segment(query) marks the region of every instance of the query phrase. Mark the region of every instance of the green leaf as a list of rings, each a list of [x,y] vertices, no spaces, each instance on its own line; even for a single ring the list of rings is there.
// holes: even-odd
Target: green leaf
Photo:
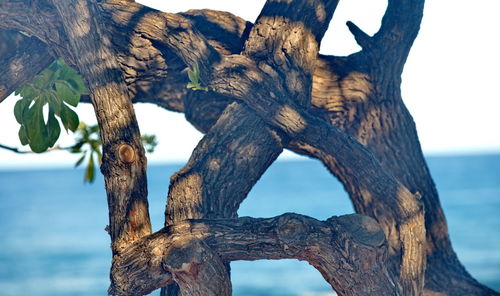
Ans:
[[[99,165],[102,165],[102,152],[100,151],[100,147],[99,149],[95,150],[96,154],[97,154],[98,158]]]
[[[48,137],[47,138],[47,143],[46,143],[48,147],[53,147],[57,140],[58,140],[61,130],[59,123],[52,112],[49,111],[47,126]]]
[[[85,152],[78,160],[75,164],[74,168],[75,166],[75,168],[81,165],[81,163],[84,161],[86,154]]]
[[[16,92],[24,99],[30,100],[30,101],[35,99],[35,98],[39,96],[39,91],[35,89],[30,85],[28,84],[26,84],[22,86]]]
[[[78,142],[70,148],[72,149],[69,151],[72,153],[79,153],[83,150],[81,150],[82,146],[87,142],[81,141]]]
[[[18,133],[19,138],[22,145],[27,145],[29,142],[27,135],[26,128],[24,125],[21,125],[21,126]]]
[[[24,98],[17,101],[14,107],[14,113],[16,120],[19,124],[23,124],[24,122],[24,113],[28,110],[29,104],[30,106],[31,100],[29,99],[24,99]]]
[[[102,144],[100,140],[89,140],[88,143],[93,151],[97,151],[100,147]]]
[[[80,95],[74,91],[69,87],[68,88],[68,83],[60,82],[55,82],[56,93],[58,97],[66,102],[70,105],[71,105],[75,107],[78,105],[80,99]]]
[[[77,114],[70,108],[63,103],[61,106],[61,118],[63,125],[66,130],[76,131],[78,127],[79,123],[79,119]]]
[[[97,125],[93,125],[89,127],[89,133],[94,134],[94,133],[98,133],[99,131],[99,125],[95,124]]]
[[[154,152],[155,149],[158,143],[158,142],[155,135],[150,135],[146,134],[141,136],[141,140],[145,149],[148,153],[150,153]]]
[[[36,98],[37,103],[38,101],[43,105],[47,104],[52,100],[51,91],[43,91],[40,95],[40,96]]]
[[[193,71],[197,78],[198,76],[199,78],[200,70],[199,72],[199,67],[198,63],[195,63],[191,66],[193,67]]]
[[[194,71],[188,70],[188,77],[191,82],[195,84],[199,83],[198,82],[198,78],[199,79],[196,75]]]
[[[42,152],[56,143],[60,134],[61,128],[57,118],[58,116],[66,130],[76,131],[78,127],[79,123],[78,115],[69,106],[77,106],[79,102],[81,95],[88,93],[82,78],[77,71],[68,66],[62,59],[57,59],[48,67],[33,78],[32,81],[22,86],[16,90],[16,94],[22,95],[22,99],[17,102],[14,108],[14,113],[16,120],[21,126],[18,133],[20,140],[23,145],[29,144],[32,150],[36,152]],[[49,107],[49,115],[46,125],[44,121],[43,107],[47,103]]]
[[[58,79],[66,81],[69,85],[76,93],[80,95],[83,94],[88,94],[88,91],[82,78],[78,73],[77,71],[70,67],[61,59],[59,59],[58,62],[60,64],[61,70]]]
[[[50,97],[49,104],[49,112],[53,112],[56,115],[60,117],[62,106],[60,106],[64,104],[62,100],[60,99],[54,91],[53,91],[49,93]]]
[[[43,116],[43,104],[37,101],[28,111],[27,114],[29,116],[29,120],[26,123],[27,132],[27,136],[29,141],[29,145],[33,152],[40,153],[46,151],[48,147],[46,139],[47,139],[48,135]]]
[[[80,76],[78,76],[78,78],[71,79],[67,79],[67,82],[71,85],[73,89],[79,93],[81,95],[85,94],[89,94],[84,82]]]
[[[52,73],[51,69],[46,69],[43,71],[34,78],[33,79],[32,81],[35,86],[40,89],[48,89],[50,85],[50,81],[52,77]]]
[[[95,167],[93,154],[91,152],[89,159],[84,178],[84,182],[92,183],[94,181],[95,177]]]

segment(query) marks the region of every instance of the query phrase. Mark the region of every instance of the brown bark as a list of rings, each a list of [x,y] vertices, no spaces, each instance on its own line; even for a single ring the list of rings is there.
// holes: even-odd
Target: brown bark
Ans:
[[[213,217],[236,217],[236,209],[250,188],[285,146],[297,152],[320,158],[335,176],[342,181],[357,211],[375,217],[381,225],[388,239],[389,264],[387,268],[395,282],[402,285],[406,295],[418,294],[422,284],[421,275],[424,269],[422,246],[427,247],[426,295],[492,295],[496,293],[475,282],[459,263],[449,241],[444,217],[435,188],[422,155],[413,121],[401,100],[400,75],[420,23],[423,0],[390,1],[379,32],[371,38],[352,23],[347,24],[364,50],[348,57],[316,57],[317,45],[326,27],[331,9],[320,10],[336,1],[294,2],[304,6],[300,14],[282,1],[269,1],[254,29],[249,23],[227,13],[208,11],[193,11],[179,15],[161,13],[128,1],[110,0],[99,4],[101,31],[99,36],[109,36],[117,61],[111,68],[120,70],[122,76],[112,75],[110,80],[120,84],[119,97],[158,104],[170,110],[186,112],[186,117],[199,129],[209,133],[199,146],[186,168],[172,179],[167,215],[172,223],[188,218]],[[19,7],[27,3],[11,1],[0,3],[0,16],[8,20],[0,24],[0,28],[27,32],[45,43],[55,55],[64,56],[79,67],[78,48],[67,49],[62,25],[48,5],[37,18],[29,18],[41,3],[33,4],[20,12]],[[185,68],[197,60],[200,64],[204,82],[217,92],[187,94]],[[259,157],[244,159],[245,152],[239,148],[253,145],[252,134],[232,118],[250,121],[255,133],[264,133],[260,144],[249,150],[259,152]],[[11,75],[0,86],[11,86],[37,73],[26,71],[23,77]],[[80,70],[86,79],[109,81],[99,73]],[[418,202],[414,196],[421,196],[425,207],[425,229]],[[201,283],[185,280],[183,293],[189,293],[187,289]],[[116,220],[117,227],[127,228],[126,218]],[[367,147],[370,152],[342,133],[337,128],[345,132]],[[204,263],[217,265],[218,257],[208,255],[211,259]],[[214,254],[204,245],[196,245],[195,249],[206,250],[206,254]],[[314,13],[309,13],[307,3],[314,3]],[[224,56],[230,54],[239,54],[246,40],[244,55]],[[220,159],[205,157],[210,153],[221,155]],[[132,241],[147,233],[144,231],[132,236]],[[33,54],[32,63],[40,63],[40,58]],[[232,147],[226,158],[223,147]],[[312,35],[304,34],[304,26],[310,29]],[[144,191],[140,199],[143,205],[146,201]],[[427,229],[426,244],[421,238]],[[226,109],[233,100],[241,101]],[[162,285],[172,279],[162,278]],[[340,284],[334,287],[339,291],[344,287]],[[110,214],[121,211],[110,208]],[[242,169],[237,175],[232,168]],[[222,273],[220,283],[226,281]]]
[[[108,37],[99,27],[101,21],[96,9],[92,3],[83,0],[72,2],[61,0],[52,1],[58,12],[66,34],[70,43],[69,50],[77,64],[78,69],[86,81],[99,125],[103,152],[101,170],[105,178],[106,188],[108,199],[110,224],[109,231],[111,236],[113,253],[117,254],[131,243],[140,238],[151,233],[151,226],[149,217],[147,197],[146,162],[145,153],[141,143],[139,130],[131,101]]]
[[[2,57],[0,66],[3,70],[0,79],[0,102],[25,83],[29,81],[34,75],[40,72],[50,65],[54,59],[49,53],[46,45],[36,38],[29,37],[14,31],[0,30],[0,56]]]
[[[383,232],[374,219],[357,214],[331,218],[326,221],[319,221],[305,216],[294,214],[285,214],[271,219],[241,218],[237,219],[195,220],[186,220],[164,229],[132,245],[114,264],[112,275],[128,276],[128,281],[123,281],[112,287],[111,295],[142,295],[151,291],[155,283],[161,284],[176,277],[176,273],[181,273],[184,278],[196,278],[200,268],[209,268],[211,260],[210,255],[204,256],[205,246],[209,246],[225,261],[242,260],[273,259],[293,258],[306,261],[318,269],[326,280],[337,289],[338,295],[401,295],[385,268],[385,260],[387,248]],[[151,277],[146,280],[142,274],[146,272],[145,267],[148,263],[155,265],[147,270]],[[168,270],[171,275],[166,275],[164,270]],[[203,259],[192,260],[192,256]],[[209,293],[204,295],[226,295]],[[182,268],[172,268],[172,266],[182,266]],[[216,279],[211,279],[212,287]],[[201,295],[188,293],[183,295]],[[153,253],[156,259],[150,258]]]

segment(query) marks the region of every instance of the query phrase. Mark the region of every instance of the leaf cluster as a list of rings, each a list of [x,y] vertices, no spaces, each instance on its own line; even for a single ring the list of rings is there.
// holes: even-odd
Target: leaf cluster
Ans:
[[[79,119],[77,114],[70,106],[75,107],[78,105],[81,95],[88,93],[82,78],[77,72],[66,64],[61,58],[52,63],[49,67],[34,77],[32,81],[20,87],[20,88],[14,92],[22,97],[14,106],[14,114],[17,122],[21,125],[18,134],[20,140],[23,145],[29,145],[32,151],[39,153],[46,151],[49,148],[54,146],[59,137],[61,130],[59,120],[66,130],[76,131],[79,124]],[[47,113],[47,118],[43,115]]]
[[[61,58],[52,63],[49,67],[34,77],[32,81],[20,87],[14,94],[22,96],[16,103],[14,107],[15,118],[21,126],[18,134],[22,145],[28,145],[34,153],[42,153],[54,146],[60,135],[60,122],[66,131],[70,130],[76,134],[76,143],[69,148],[59,148],[81,155],[75,165],[76,168],[83,163],[87,163],[84,176],[84,182],[91,183],[95,180],[95,169],[102,163],[102,143],[100,138],[98,125],[88,125],[79,121],[78,114],[71,108],[77,106],[81,96],[88,93],[82,78],[77,72],[66,64]],[[152,153],[158,143],[155,135],[143,135],[141,139],[147,152]],[[193,85],[195,89],[203,89],[199,83],[199,70],[197,64],[195,70],[190,76],[197,82]]]

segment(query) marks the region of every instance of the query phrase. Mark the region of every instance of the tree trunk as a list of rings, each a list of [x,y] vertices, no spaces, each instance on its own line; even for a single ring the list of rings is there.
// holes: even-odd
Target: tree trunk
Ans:
[[[255,25],[227,13],[207,10],[175,14],[161,13],[130,1],[120,0],[67,2],[55,0],[34,2],[8,1],[0,3],[1,33],[15,50],[0,48],[5,57],[0,64],[9,71],[0,80],[0,102],[15,88],[29,80],[55,56],[62,56],[83,75],[92,94],[81,99],[94,104],[100,127],[104,153],[102,170],[106,178],[113,254],[111,295],[140,295],[172,283],[178,284],[168,295],[231,295],[227,266],[228,261],[293,258],[306,260],[318,269],[339,295],[421,295],[425,281],[425,295],[499,295],[473,280],[459,262],[451,247],[445,220],[434,184],[424,160],[413,121],[401,99],[400,86],[403,67],[419,28],[424,0],[390,1],[379,32],[370,37],[352,23],[347,24],[363,50],[347,57],[318,56],[319,45],[338,1],[314,0],[268,1]],[[317,158],[344,184],[357,212],[373,217],[377,222],[364,216],[354,215],[319,221],[298,215],[286,215],[266,220],[237,217],[237,209],[257,180],[284,148]],[[172,177],[166,210],[166,228],[150,236],[144,154],[131,101],[153,103],[173,111],[184,112],[191,123],[206,134],[183,169]],[[188,90],[186,68],[199,64],[201,82],[209,92]]]

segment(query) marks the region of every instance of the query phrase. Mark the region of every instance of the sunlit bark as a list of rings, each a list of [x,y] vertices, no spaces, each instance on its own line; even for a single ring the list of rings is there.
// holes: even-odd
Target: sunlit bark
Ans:
[[[335,8],[337,1],[268,1],[255,25],[227,13],[207,10],[175,14],[163,13],[126,0],[80,1],[54,1],[4,1],[0,3],[0,32],[12,47],[0,47],[3,56],[0,65],[8,71],[0,80],[0,102],[19,85],[29,80],[57,55],[77,67],[88,83],[92,95],[81,99],[94,104],[100,125],[105,155],[102,170],[105,174],[110,210],[110,230],[114,255],[111,295],[136,295],[175,282],[181,287],[168,295],[229,295],[231,290],[225,261],[294,258],[310,261],[340,295],[421,295],[425,279],[425,295],[497,295],[472,279],[459,262],[450,244],[445,221],[436,190],[424,160],[413,121],[401,99],[400,86],[403,67],[419,28],[424,0],[390,1],[379,32],[370,37],[353,23],[347,25],[363,50],[347,57],[318,56],[318,47]],[[313,225],[335,221],[320,222],[299,216],[276,218],[274,222],[237,219],[236,210],[251,188],[284,148],[319,159],[344,184],[357,212],[375,218],[386,238],[382,248],[363,249],[364,255],[353,261],[362,266],[375,262],[381,278],[368,284],[365,271],[351,272],[337,267],[342,245],[332,241],[321,247],[300,244],[302,238],[315,233]],[[184,112],[191,123],[206,134],[183,169],[172,177],[166,212],[166,229],[151,235],[147,209],[145,161],[131,102],[151,102],[172,111]],[[252,240],[237,240],[240,248],[230,256],[223,248],[240,233],[232,228],[287,221],[294,229],[276,228],[278,233],[285,231],[305,250],[290,253],[278,239],[274,249],[267,233],[253,233]],[[186,71],[196,63],[200,65],[202,82],[209,92],[188,90]],[[347,230],[345,242],[355,246],[361,238]],[[268,247],[276,253],[253,252],[249,246]],[[310,252],[317,249],[324,262],[317,263]],[[123,267],[125,262],[136,264],[136,272]],[[213,240],[213,224],[221,227]],[[171,242],[177,236],[188,238],[179,243]],[[185,219],[227,219],[199,222]],[[217,284],[208,285],[209,274]],[[354,249],[345,256],[358,256]]]

